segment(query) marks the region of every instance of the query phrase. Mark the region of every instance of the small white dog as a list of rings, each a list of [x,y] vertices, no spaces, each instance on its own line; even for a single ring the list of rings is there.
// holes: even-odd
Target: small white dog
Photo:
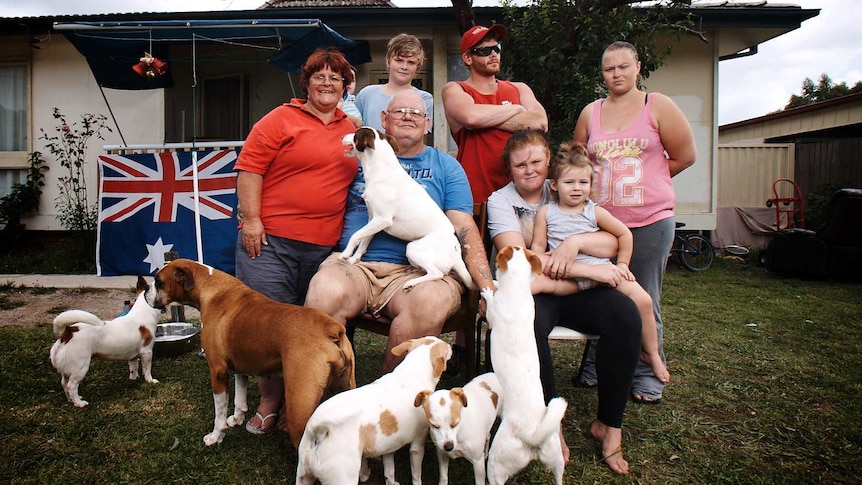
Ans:
[[[375,234],[383,231],[395,237],[409,242],[406,248],[406,257],[412,265],[425,271],[426,275],[407,281],[403,287],[408,290],[419,283],[440,279],[452,270],[468,288],[473,288],[473,283],[462,257],[461,246],[452,223],[423,187],[404,170],[396,156],[397,145],[393,138],[368,127],[362,127],[354,134],[344,136],[344,144],[354,146],[347,154],[360,158],[365,182],[363,197],[368,208],[369,222],[352,235],[340,257],[354,264],[362,257]]]
[[[558,432],[567,407],[564,398],[555,398],[545,407],[534,329],[535,303],[529,287],[533,277],[541,272],[541,262],[537,256],[524,248],[508,246],[500,251],[496,259],[498,289],[494,293],[487,287],[481,291],[487,303],[487,319],[491,334],[491,358],[495,373],[499,379],[505,403],[502,413],[502,420],[491,445],[488,460],[488,478],[491,485],[503,484],[532,460],[537,459],[553,472],[557,485],[562,484],[564,461]]]
[[[69,310],[58,315],[53,322],[54,333],[59,337],[50,350],[50,360],[61,376],[61,384],[68,399],[77,407],[83,407],[88,404],[78,393],[79,384],[87,374],[93,356],[106,360],[115,361],[127,360],[129,364],[129,377],[132,381],[138,378],[138,366],[139,360],[145,380],[149,383],[159,383],[152,377],[151,368],[156,326],[159,318],[160,310],[153,308],[156,295],[155,288],[139,276],[136,285],[137,297],[131,309],[127,314],[108,321],[103,321],[91,313],[79,310]]]
[[[424,391],[417,395],[415,404],[423,408],[432,440],[436,444],[439,467],[439,485],[448,485],[448,469],[449,459],[463,457],[472,463],[476,485],[486,484],[485,462],[491,429],[503,405],[499,381],[494,373],[487,373],[476,377],[462,388],[454,388],[450,390]]]
[[[394,453],[409,443],[412,480],[414,485],[421,484],[421,469],[428,429],[423,412],[414,405],[416,395],[422,390],[435,388],[451,354],[451,345],[435,337],[425,337],[401,343],[391,350],[397,355],[407,354],[402,362],[391,372],[366,385],[339,393],[320,404],[308,421],[298,449],[296,484],[310,485],[317,479],[324,485],[354,484],[368,479],[370,474],[366,459],[382,455],[386,485],[395,485]]]

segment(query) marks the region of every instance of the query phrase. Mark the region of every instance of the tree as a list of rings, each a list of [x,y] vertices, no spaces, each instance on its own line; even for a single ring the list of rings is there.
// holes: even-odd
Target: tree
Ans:
[[[683,10],[691,0],[661,0],[650,7],[634,8],[629,5],[637,0],[529,0],[527,6],[518,6],[514,0],[502,0],[505,22],[508,32],[502,77],[525,82],[530,86],[547,111],[551,125],[550,129],[551,141],[555,143],[570,139],[580,111],[586,104],[606,94],[600,70],[600,59],[606,46],[616,40],[627,40],[638,48],[644,79],[661,66],[671,51],[672,45],[685,33],[694,33],[705,41],[703,35],[691,29],[693,23]],[[456,24],[461,34],[475,24],[471,0],[451,0]]]
[[[528,83],[547,111],[551,125],[550,138],[554,144],[571,138],[578,116],[583,107],[597,98],[606,95],[600,67],[600,60],[607,45],[617,40],[628,40],[638,48],[644,78],[663,65],[674,44],[685,32],[693,32],[690,21],[684,11],[687,2],[665,1],[650,7],[631,8],[632,1],[616,0],[533,0],[525,7],[518,7],[510,0],[504,0],[504,17],[509,34],[504,59],[504,77]]]
[[[462,34],[471,28],[475,23],[475,17],[472,8],[472,0],[451,0],[456,23],[460,34]],[[591,0],[595,3],[604,7],[609,8],[636,3],[640,0]],[[674,3],[689,5],[691,4],[691,0],[676,0]]]
[[[801,96],[792,95],[784,109],[786,110],[803,106],[851,94],[862,92],[862,81],[857,81],[853,87],[848,87],[845,81],[835,85],[831,79],[827,74],[822,73],[816,86],[811,79],[807,78],[803,81],[801,89]]]

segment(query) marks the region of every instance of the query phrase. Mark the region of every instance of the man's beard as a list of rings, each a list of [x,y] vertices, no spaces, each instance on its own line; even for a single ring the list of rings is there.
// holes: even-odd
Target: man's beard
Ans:
[[[492,65],[488,63],[474,64],[473,68],[476,73],[486,76],[493,76],[499,73],[500,69],[500,64],[499,62]]]

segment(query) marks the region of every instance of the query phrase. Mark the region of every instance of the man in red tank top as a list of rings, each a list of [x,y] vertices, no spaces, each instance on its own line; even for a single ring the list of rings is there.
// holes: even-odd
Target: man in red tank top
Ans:
[[[457,158],[464,168],[471,186],[474,202],[484,202],[492,192],[507,184],[511,179],[500,155],[511,133],[520,129],[538,129],[547,132],[548,122],[546,112],[529,87],[524,83],[499,80],[495,77],[500,72],[501,42],[506,36],[506,28],[496,23],[490,27],[474,26],[463,34],[460,46],[463,62],[471,75],[465,82],[451,81],[443,87],[442,96],[445,113],[451,132],[458,146]]]

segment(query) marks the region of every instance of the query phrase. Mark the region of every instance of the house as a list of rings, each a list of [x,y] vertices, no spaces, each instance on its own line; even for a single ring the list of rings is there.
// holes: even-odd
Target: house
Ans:
[[[850,184],[855,187],[862,187],[862,163],[858,160],[862,149],[862,93],[856,93],[725,125],[719,127],[717,187],[717,243],[721,246],[732,244],[763,248],[778,226],[785,227],[794,223],[777,218],[795,216],[790,211],[803,208],[805,199],[825,184]],[[780,207],[766,205],[767,199],[801,199],[801,203],[789,203]],[[792,184],[778,179],[786,179],[797,183],[798,191]]]
[[[246,47],[243,42],[200,37],[197,41],[174,45],[170,49],[172,88],[140,90],[99,89],[86,60],[66,38],[60,24],[90,22],[92,32],[111,22],[245,21],[253,23],[283,19],[318,19],[344,36],[369,42],[372,61],[358,66],[358,87],[385,79],[384,53],[387,40],[399,32],[409,32],[422,39],[429,59],[418,77],[422,87],[435,95],[433,144],[454,153],[443,113],[440,91],[446,81],[465,78],[458,51],[459,37],[451,8],[397,8],[386,2],[363,0],[362,6],[341,6],[344,2],[272,2],[257,10],[218,12],[112,14],[51,17],[0,18],[0,105],[13,107],[15,114],[4,113],[0,138],[0,194],[25,175],[27,152],[45,149],[39,138],[40,130],[53,128],[52,109],[57,106],[71,120],[84,113],[108,114],[113,130],[103,142],[107,145],[145,145],[212,140],[241,141],[254,121],[280,102],[299,94],[296,77],[266,61],[278,48],[279,38],[269,44]],[[758,44],[791,31],[820,12],[791,5],[760,2],[720,2],[697,4],[689,9],[708,42],[691,35],[682,39],[663,68],[649,76],[646,88],[670,95],[686,114],[694,130],[698,151],[697,163],[674,179],[678,197],[677,212],[690,229],[715,229],[716,207],[718,71],[720,59],[755,53]],[[56,182],[59,171],[50,159],[40,213],[25,221],[31,230],[61,230],[52,202],[57,196]],[[503,20],[502,9],[497,7],[474,8],[476,22],[485,25]],[[88,183],[94,198],[97,170],[93,162]],[[92,142],[87,160],[95,160],[102,147]]]

